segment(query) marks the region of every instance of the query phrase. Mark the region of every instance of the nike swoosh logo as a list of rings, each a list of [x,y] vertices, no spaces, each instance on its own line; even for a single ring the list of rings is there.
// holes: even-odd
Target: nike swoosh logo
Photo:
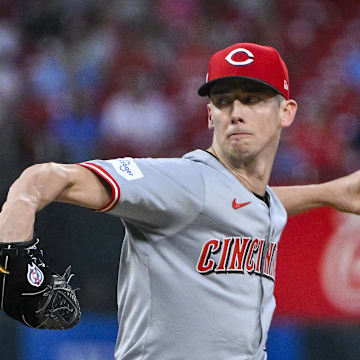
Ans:
[[[239,203],[236,202],[236,199],[234,199],[232,203],[232,205],[235,210],[243,207],[251,203],[251,201],[247,202]]]

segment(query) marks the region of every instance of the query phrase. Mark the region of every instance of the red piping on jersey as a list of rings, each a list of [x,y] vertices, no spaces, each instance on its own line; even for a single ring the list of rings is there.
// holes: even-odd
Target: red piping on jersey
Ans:
[[[86,162],[84,163],[78,163],[78,164],[91,170],[100,176],[109,183],[112,189],[112,197],[110,201],[102,208],[94,211],[100,212],[104,212],[112,210],[117,204],[120,199],[120,188],[116,181],[115,180],[108,172],[98,165],[90,162]]]

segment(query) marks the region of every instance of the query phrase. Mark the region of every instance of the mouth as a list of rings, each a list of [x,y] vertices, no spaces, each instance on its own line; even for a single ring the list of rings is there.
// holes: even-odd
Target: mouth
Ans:
[[[254,136],[253,135],[253,134],[247,131],[233,131],[235,132],[231,132],[228,136],[229,139],[241,139]]]

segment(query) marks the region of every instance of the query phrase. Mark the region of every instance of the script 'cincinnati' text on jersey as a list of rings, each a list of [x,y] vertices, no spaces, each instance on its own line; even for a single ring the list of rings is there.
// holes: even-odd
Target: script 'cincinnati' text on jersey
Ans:
[[[264,240],[256,238],[252,239],[247,237],[229,237],[222,240],[215,239],[211,239],[206,242],[203,247],[197,265],[197,271],[202,274],[208,274],[212,272],[218,273],[225,272],[237,272],[244,273],[245,271],[250,274],[254,273],[258,275],[267,277],[273,280],[275,279],[275,269],[277,244],[273,242],[268,243]],[[219,254],[218,260],[213,259],[211,255]]]

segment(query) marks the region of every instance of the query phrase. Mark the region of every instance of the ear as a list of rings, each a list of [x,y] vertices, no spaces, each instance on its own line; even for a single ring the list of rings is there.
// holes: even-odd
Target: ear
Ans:
[[[282,128],[289,127],[292,123],[294,121],[297,109],[297,104],[295,100],[289,99],[291,100],[286,100],[281,103],[279,111],[280,111],[281,126]]]
[[[207,104],[208,118],[208,127],[209,129],[213,129],[214,127],[212,116],[212,112],[211,105],[210,103]]]

